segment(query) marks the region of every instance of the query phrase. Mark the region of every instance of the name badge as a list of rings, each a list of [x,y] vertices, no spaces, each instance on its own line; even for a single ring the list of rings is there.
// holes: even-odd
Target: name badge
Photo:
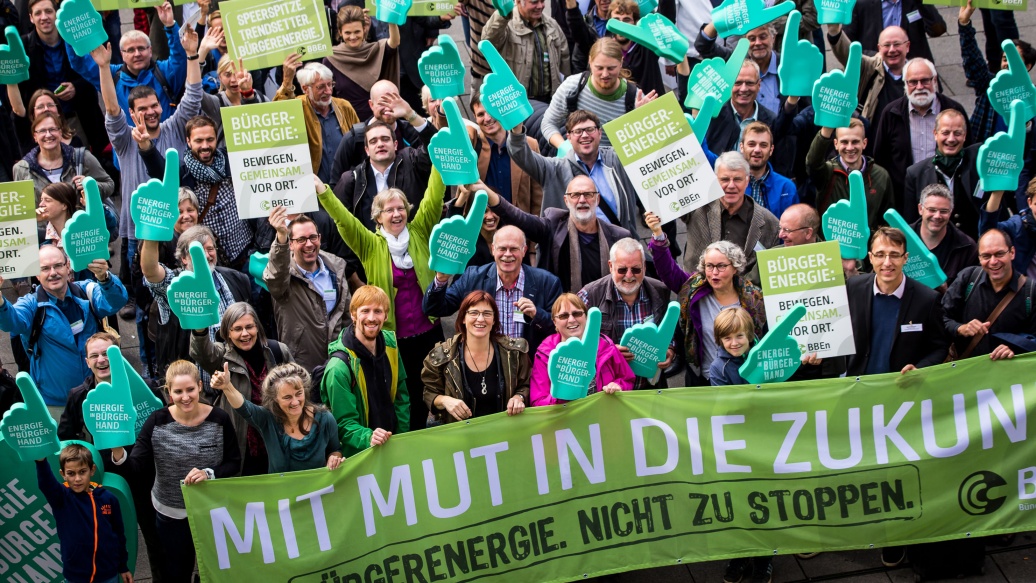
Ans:
[[[325,300],[335,301],[337,296],[335,289],[324,289],[323,292],[323,296]]]
[[[919,332],[923,331],[923,325],[919,323],[920,324],[907,324],[901,326],[901,332],[905,333],[906,332]]]
[[[81,319],[71,324],[71,330],[73,335],[77,335],[83,331],[84,327],[84,323]]]
[[[906,15],[907,19],[909,23],[913,23],[921,19],[921,16],[918,10],[914,10]]]
[[[523,323],[524,323],[524,319],[525,315],[524,314],[521,310],[515,309],[513,316],[516,322]]]

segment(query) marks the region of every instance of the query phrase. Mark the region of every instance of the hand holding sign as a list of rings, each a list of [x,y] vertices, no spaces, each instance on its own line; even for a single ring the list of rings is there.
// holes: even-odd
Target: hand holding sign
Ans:
[[[88,54],[94,49],[108,41],[108,34],[104,27],[102,18],[89,0],[64,0],[57,12],[55,24],[60,37],[72,46],[73,50],[77,56],[82,57]]]
[[[749,49],[749,40],[741,38],[738,42],[729,59],[725,61],[720,57],[714,57],[697,64],[692,71],[688,79],[687,90],[688,94],[684,104],[687,109],[702,109],[704,100],[707,95],[712,95],[722,104],[730,99],[734,83],[741,69]],[[720,112],[718,107],[713,114],[713,118]]]
[[[44,458],[60,449],[59,441],[57,437],[57,424],[50,414],[35,384],[28,373],[22,372],[16,376],[16,382],[24,402],[15,404],[5,413],[0,421],[0,433],[22,461],[30,461]]]
[[[434,271],[451,275],[458,275],[464,272],[467,264],[475,252],[489,196],[484,190],[479,190],[475,195],[467,216],[457,216],[446,218],[434,227],[431,233],[429,268]]]
[[[503,128],[509,130],[519,125],[533,113],[533,109],[528,99],[525,87],[519,83],[509,66],[496,49],[488,40],[482,40],[478,46],[493,71],[485,77],[481,87],[481,99],[487,113],[499,122]]]
[[[899,229],[905,235],[908,258],[903,267],[903,273],[909,277],[933,289],[938,287],[947,281],[947,276],[940,266],[937,258],[927,247],[919,236],[901,216],[895,209],[889,209],[883,215],[889,226]]]
[[[669,19],[657,13],[651,13],[644,17],[635,25],[626,23],[613,18],[609,19],[606,25],[608,31],[627,38],[647,48],[657,55],[668,59],[673,62],[680,62],[684,60],[690,42]]]
[[[672,341],[679,318],[680,304],[674,301],[669,303],[661,324],[647,323],[638,324],[626,329],[618,345],[625,347],[633,354],[634,358],[629,363],[635,375],[649,379],[654,377],[658,372],[658,365],[666,360],[668,347]]]
[[[833,24],[846,25],[850,24],[854,7],[856,0],[819,0],[816,4],[819,24]]]
[[[551,395],[554,399],[569,401],[585,397],[596,372],[597,355],[600,337],[601,311],[595,307],[588,311],[583,338],[570,338],[561,342],[551,353],[548,360],[548,376],[551,382]]]
[[[5,30],[7,45],[0,45],[0,84],[16,84],[29,79],[29,60],[16,27],[8,26]]]
[[[710,125],[712,119],[718,112],[720,104],[714,95],[707,95],[704,100],[701,107],[698,112],[697,116],[692,117],[689,113],[684,114],[690,124],[694,133],[700,142],[704,139]]]
[[[767,8],[764,0],[725,0],[722,4],[712,10],[713,23],[720,37],[724,38],[734,35],[743,35],[753,29],[760,27],[788,14],[795,7],[793,2],[786,2]]]
[[[89,176],[83,182],[85,197],[85,209],[77,211],[66,224],[62,236],[63,247],[69,258],[74,272],[85,269],[93,259],[111,259],[108,247],[109,236],[100,195],[96,181]]]
[[[133,406],[128,377],[122,360],[120,347],[114,345],[108,347],[107,354],[111,368],[111,382],[101,382],[88,393],[82,405],[84,425],[93,437],[95,448],[108,449],[129,445],[135,442],[137,414]]]
[[[850,196],[849,200],[840,200],[830,206],[824,214],[822,220],[822,226],[825,238],[830,241],[839,241],[842,259],[854,259],[861,260],[867,256],[867,245],[870,235],[866,195],[862,174],[858,171],[852,171],[849,176],[849,186]]]
[[[797,341],[791,336],[791,332],[807,311],[804,305],[798,304],[752,349],[739,369],[739,374],[751,384],[758,384],[782,382],[791,377],[801,364],[802,353]]]
[[[413,0],[377,0],[376,5],[376,12],[378,20],[390,24],[401,26],[405,23],[408,12],[413,4]]]
[[[457,45],[449,35],[441,34],[438,40],[438,46],[429,47],[418,60],[418,69],[421,79],[429,89],[433,100],[439,100],[463,94],[465,89],[464,80],[466,70],[462,62]]]
[[[179,156],[177,151],[171,148],[165,152],[166,163],[163,179],[151,179],[137,188],[132,194],[130,211],[135,225],[135,235],[138,240],[148,240],[161,242],[173,240],[174,228],[179,216],[178,204],[180,183],[179,176]]]
[[[266,268],[269,262],[269,254],[264,254],[256,252],[249,257],[248,272],[259,286],[268,291],[269,290],[265,281],[264,274]]]
[[[448,122],[447,127],[442,128],[431,138],[428,151],[435,168],[441,173],[444,184],[454,186],[476,183],[479,179],[477,156],[467,134],[466,126],[454,98],[443,99],[442,107]]]
[[[219,299],[204,248],[196,241],[190,244],[189,251],[191,257],[193,272],[185,271],[172,280],[166,292],[170,309],[178,318],[182,329],[200,330],[219,323],[218,305]]]
[[[801,13],[795,9],[788,17],[782,45],[781,60],[778,66],[778,73],[780,84],[780,94],[787,96],[795,96],[802,97],[811,95],[816,80],[820,78],[823,71],[824,58],[818,47],[810,41],[804,40],[798,40],[798,32],[801,19]]]
[[[994,110],[1006,120],[1012,115],[1011,106],[1015,100],[1021,100],[1024,106],[1022,114],[1023,123],[1028,121],[1036,115],[1036,88],[1013,41],[1005,39],[1001,45],[1008,64],[1008,69],[999,71],[989,85],[987,95]]]
[[[848,127],[853,113],[858,105],[858,92],[862,47],[859,42],[853,42],[850,46],[848,59],[844,71],[830,71],[817,80],[813,87],[812,96],[814,111],[814,122],[817,126],[832,128]]]
[[[509,17],[513,11],[514,7],[514,0],[492,0],[492,4],[498,13],[505,18]],[[482,50],[481,45],[478,49]]]
[[[1025,134],[1025,106],[1021,100],[1015,100],[1011,105],[1008,132],[999,132],[987,139],[979,149],[977,166],[982,188],[985,192],[990,192],[1003,190],[1014,191],[1018,188],[1019,179],[1024,162]]]

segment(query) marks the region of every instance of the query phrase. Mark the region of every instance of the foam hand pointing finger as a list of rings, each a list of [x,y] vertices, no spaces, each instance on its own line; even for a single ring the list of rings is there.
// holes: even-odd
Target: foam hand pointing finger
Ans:
[[[1011,116],[1011,105],[1014,100],[1021,100],[1024,106],[1021,120],[1026,123],[1036,115],[1036,88],[1013,41],[1005,39],[1001,45],[1008,64],[1008,69],[1000,71],[990,83],[987,91],[987,95],[994,109],[1006,120]]]
[[[800,304],[793,309],[752,349],[739,369],[739,373],[749,384],[759,384],[783,382],[792,376],[801,363],[801,348],[791,333],[795,326],[807,312],[806,306]]]
[[[725,61],[720,57],[714,57],[697,64],[692,71],[688,79],[687,92],[687,97],[684,104],[687,109],[702,109],[705,96],[713,95],[721,105],[730,99],[734,83],[741,69],[749,49],[749,41],[743,38],[738,41],[729,59]],[[717,116],[720,110],[717,107],[712,117]]]
[[[1025,106],[1021,100],[1015,100],[1011,105],[1009,118],[1008,132],[999,132],[987,139],[978,151],[978,171],[981,182],[981,187],[986,193],[1002,190],[1015,191],[1018,187],[1019,179],[1024,162],[1025,134]]]
[[[713,23],[720,37],[724,38],[733,35],[743,35],[752,29],[757,28],[788,14],[795,7],[793,2],[786,2],[767,8],[764,0],[725,0],[720,6],[712,10]]]
[[[505,18],[509,18],[514,8],[514,0],[492,0],[492,4],[498,13]]]
[[[442,101],[442,108],[446,116],[448,125],[437,132],[430,140],[429,151],[430,157],[435,167],[440,173],[445,184],[455,186],[470,184],[478,181],[479,177],[476,154],[467,134],[466,126],[454,98],[450,97]]]
[[[693,117],[685,112],[685,116],[690,124],[694,133],[698,137],[699,142],[703,141],[710,125],[711,120],[718,112],[720,104],[716,97],[710,94],[706,96],[697,115]]]
[[[412,6],[413,0],[377,0],[376,5],[376,15],[377,19],[388,24],[394,24],[398,26],[402,26],[406,20],[408,12]]]
[[[256,252],[251,255],[249,259],[248,269],[249,275],[251,275],[256,283],[265,290],[269,291],[264,276],[266,268],[269,262],[269,254],[264,254]]]
[[[608,20],[606,26],[608,31],[627,38],[647,48],[657,55],[668,59],[673,62],[679,62],[683,60],[689,46],[689,41],[668,18],[657,13],[651,13],[644,17],[635,25],[629,24],[613,18]]]
[[[525,87],[520,84],[507,63],[489,41],[483,39],[478,46],[488,63],[492,72],[486,76],[481,87],[481,99],[486,112],[504,128],[510,129],[519,125],[533,113],[533,109],[528,99]]]
[[[164,402],[152,392],[150,388],[131,364],[123,358],[121,351],[109,352],[109,364],[112,371],[112,383],[123,382],[122,380],[116,381],[115,371],[117,366],[121,366],[124,372],[133,407],[136,413],[136,421],[134,427],[134,436],[138,433],[146,420],[154,411],[164,407]]]
[[[111,376],[110,382],[101,382],[88,393],[82,405],[82,411],[85,428],[91,433],[95,447],[102,449],[109,449],[129,445],[135,442],[137,413],[134,407],[125,367],[122,362],[121,349],[114,345],[107,348],[107,356],[110,364]]]
[[[31,461],[44,458],[58,451],[60,446],[57,434],[57,424],[49,412],[35,384],[28,373],[22,372],[16,376],[16,382],[24,402],[15,404],[5,413],[0,423],[0,431],[6,443],[12,447],[22,461]]]
[[[65,251],[69,257],[73,271],[83,270],[95,259],[111,259],[108,247],[109,233],[105,219],[100,194],[95,179],[88,177],[82,182],[85,196],[85,208],[76,212],[66,224],[62,236],[62,243]]]
[[[840,200],[830,206],[824,214],[822,220],[822,226],[825,238],[830,241],[839,241],[842,259],[853,259],[862,260],[867,254],[867,243],[870,235],[866,195],[862,174],[858,171],[853,171],[849,177],[850,196],[849,200]]]
[[[178,204],[180,183],[179,168],[179,155],[175,149],[169,148],[165,154],[165,167],[163,179],[151,179],[138,187],[131,196],[131,213],[135,226],[135,234],[137,239],[163,242],[172,240],[174,236],[174,227],[179,215]]]
[[[901,216],[895,209],[889,209],[883,215],[888,225],[902,231],[906,238],[906,250],[908,254],[907,260],[903,267],[903,273],[909,277],[933,289],[938,287],[947,281],[947,276],[940,266],[938,260],[919,236]]]
[[[168,302],[171,310],[179,319],[181,328],[195,330],[205,329],[219,323],[218,305],[219,299],[204,248],[200,242],[195,241],[190,244],[189,251],[191,258],[193,271],[184,271],[171,282],[167,291]]]
[[[658,364],[666,360],[668,347],[672,341],[679,318],[680,304],[674,301],[669,303],[661,324],[647,323],[638,324],[626,329],[620,341],[619,345],[627,348],[634,357],[629,363],[635,375],[650,379],[658,373]]]
[[[837,24],[846,25],[850,24],[854,7],[856,0],[821,0],[817,2],[816,7],[818,14],[818,20],[819,24]]]
[[[821,76],[823,68],[823,56],[817,46],[808,40],[798,40],[798,32],[802,14],[796,10],[791,12],[788,18],[783,40],[781,55],[781,61],[778,67],[778,73],[780,84],[780,94],[787,96],[807,97],[811,95],[813,87],[817,79]]]
[[[108,41],[108,35],[104,27],[102,18],[89,0],[64,0],[56,15],[55,25],[60,36],[65,42],[70,44],[77,56],[82,57],[87,55],[94,49],[102,45]]]
[[[595,307],[588,311],[583,338],[570,338],[560,343],[551,353],[548,360],[548,375],[551,382],[551,396],[559,400],[571,401],[587,396],[590,384],[596,373],[597,352],[600,339],[601,311]]]
[[[6,45],[0,45],[0,84],[15,84],[30,79],[28,70],[29,60],[16,26],[9,26],[5,28]]]
[[[425,51],[418,61],[418,71],[422,80],[429,89],[433,100],[439,100],[463,94],[465,89],[464,79],[466,71],[462,62],[457,45],[449,35],[441,34],[438,40],[438,46],[431,47]]]
[[[852,115],[858,104],[858,93],[862,47],[859,42],[854,42],[850,45],[849,56],[844,71],[830,71],[819,78],[814,85],[812,93],[813,106],[815,111],[814,122],[817,126],[832,128],[848,127]]]
[[[484,190],[479,190],[475,195],[467,216],[455,216],[446,218],[434,227],[431,233],[429,268],[434,271],[452,275],[460,275],[475,252],[489,196]]]

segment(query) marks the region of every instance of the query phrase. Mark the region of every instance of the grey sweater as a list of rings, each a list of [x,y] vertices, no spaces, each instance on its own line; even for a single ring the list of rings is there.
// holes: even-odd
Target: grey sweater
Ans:
[[[554,134],[560,134],[564,128],[570,113],[567,106],[569,98],[576,93],[580,79],[580,75],[571,75],[564,80],[553,95],[549,106],[543,116],[541,124],[541,134],[548,139]],[[606,100],[596,95],[592,88],[592,80],[588,79],[587,84],[579,94],[577,101],[577,109],[594,112],[599,118],[602,125],[611,121],[627,113],[625,107],[625,91],[618,93],[613,100]],[[601,146],[610,146],[610,141],[606,133],[602,129]]]

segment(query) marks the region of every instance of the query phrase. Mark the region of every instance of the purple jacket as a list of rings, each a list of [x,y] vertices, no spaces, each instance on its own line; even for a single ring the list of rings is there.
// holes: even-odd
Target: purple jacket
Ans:
[[[618,383],[624,391],[632,390],[635,376],[629,365],[612,340],[602,334],[599,344],[597,358],[597,373],[595,377],[597,391],[612,382]],[[532,406],[551,405],[564,402],[553,398],[550,393],[551,384],[548,373],[548,365],[549,355],[561,341],[561,335],[556,333],[543,340],[536,353],[532,369],[530,398]]]

